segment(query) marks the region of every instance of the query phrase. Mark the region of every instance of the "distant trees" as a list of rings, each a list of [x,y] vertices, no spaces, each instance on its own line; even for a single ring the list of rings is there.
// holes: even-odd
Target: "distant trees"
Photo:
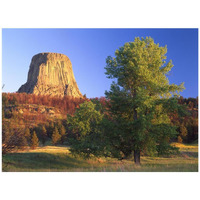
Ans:
[[[2,129],[2,148],[3,154],[11,152],[18,149],[23,150],[29,146],[33,149],[34,149],[38,146],[40,142],[44,145],[48,140],[50,141],[51,140],[53,145],[62,144],[64,144],[67,135],[65,127],[61,121],[47,123],[46,125],[44,124],[38,124],[40,125],[34,127],[30,127],[30,129],[27,125],[25,128],[15,126],[15,124],[9,122],[4,119],[3,118]]]
[[[86,99],[86,97],[80,98],[71,97],[67,96],[61,97],[52,96],[54,97],[43,95],[39,95],[23,93],[3,93],[2,96],[3,104],[6,105],[28,104],[33,104],[44,105],[59,108],[63,113],[67,113],[72,114],[75,110],[75,109],[79,104],[84,102]]]
[[[38,127],[35,128],[36,132],[37,131],[39,138],[41,141],[43,145],[45,145],[45,141],[46,142],[48,138],[47,133],[47,129],[46,131],[45,125],[41,124],[39,124]]]
[[[12,150],[22,149],[22,150],[28,145],[22,129],[12,127],[9,123],[2,122],[2,153],[4,154],[14,151]]]
[[[177,130],[179,134],[178,137],[178,141],[181,142],[189,143],[195,141],[197,141],[198,137],[198,98],[187,98],[180,97],[178,100],[179,104],[183,106],[185,110],[185,115],[182,117],[179,116],[178,113],[171,113],[170,116],[172,122],[176,127],[177,125]],[[194,106],[191,107],[191,102],[193,102]]]

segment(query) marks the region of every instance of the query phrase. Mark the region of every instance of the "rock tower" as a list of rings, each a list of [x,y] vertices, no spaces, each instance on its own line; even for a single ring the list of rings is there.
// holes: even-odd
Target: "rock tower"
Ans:
[[[18,92],[22,93],[23,92],[27,93],[31,93],[39,95],[44,95],[59,96],[63,97],[65,95],[76,97],[82,97],[82,95],[75,80],[72,68],[72,66],[71,62],[67,56],[63,54],[55,53],[40,53],[32,57],[31,63],[29,69],[27,82],[19,88]]]

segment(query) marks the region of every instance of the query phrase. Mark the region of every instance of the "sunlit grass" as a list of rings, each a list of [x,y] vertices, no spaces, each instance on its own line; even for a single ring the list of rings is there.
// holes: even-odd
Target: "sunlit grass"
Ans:
[[[189,144],[177,143],[172,143],[172,145],[177,147],[180,148],[180,151],[190,149],[191,150],[192,149],[197,150],[198,148],[198,144],[191,144],[193,145]]]
[[[168,158],[158,157],[153,157],[141,156],[141,166],[136,166],[133,161],[133,158],[126,160],[119,161],[119,160],[112,158],[104,158],[104,157],[96,159],[96,158],[86,160],[82,158],[72,156],[70,152],[69,147],[59,146],[51,146],[39,147],[34,150],[29,149],[25,151],[21,152],[17,152],[9,154],[3,156],[2,171],[24,171],[28,172],[37,171],[43,172],[56,171],[87,172],[91,171],[98,172],[191,172],[198,172],[198,145],[187,145],[175,143],[173,145],[180,147],[180,154]]]
[[[23,151],[19,152],[22,153],[28,153],[26,152],[34,153],[43,153],[58,154],[66,154],[70,153],[69,148],[67,147],[51,146],[45,146],[43,147],[37,147],[39,148],[32,150],[34,149],[29,149],[29,150],[25,152]]]

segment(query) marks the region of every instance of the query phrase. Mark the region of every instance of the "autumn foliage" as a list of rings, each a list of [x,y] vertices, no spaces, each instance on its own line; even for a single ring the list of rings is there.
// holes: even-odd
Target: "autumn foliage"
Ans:
[[[20,104],[32,104],[41,105],[58,108],[59,109],[64,113],[66,113],[73,114],[75,110],[79,105],[79,104],[84,102],[85,100],[85,98],[77,98],[68,96],[64,96],[63,98],[57,96],[51,97],[52,96],[39,95],[23,93],[3,93],[2,96],[4,103],[8,105],[9,104],[15,105]]]

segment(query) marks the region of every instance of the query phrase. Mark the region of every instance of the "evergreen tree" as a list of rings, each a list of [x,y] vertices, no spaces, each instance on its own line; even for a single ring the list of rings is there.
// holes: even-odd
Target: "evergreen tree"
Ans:
[[[59,143],[61,139],[61,135],[60,135],[57,127],[55,127],[55,128],[52,135],[52,144],[57,145],[58,143],[58,141]]]
[[[64,126],[62,125],[60,129],[61,141],[62,145],[64,142],[64,140],[66,135],[66,131]]]
[[[37,135],[35,131],[33,131],[33,133],[31,141],[31,148],[34,149],[39,146],[39,141]]]
[[[118,151],[118,156],[122,150],[128,156],[134,153],[134,160],[136,164],[140,164],[140,152],[147,147],[149,151],[156,150],[159,155],[170,153],[172,149],[169,143],[171,137],[173,137],[177,134],[176,127],[171,126],[170,120],[167,114],[168,112],[172,112],[178,109],[176,96],[184,89],[183,84],[178,85],[170,84],[166,76],[173,66],[172,61],[166,62],[167,47],[160,47],[159,44],[155,44],[153,39],[150,37],[145,38],[135,38],[135,41],[127,43],[122,47],[116,50],[114,59],[110,55],[107,59],[106,74],[108,78],[112,78],[116,80],[111,86],[111,90],[106,92],[106,96],[110,101],[110,113],[112,116],[112,122],[117,126],[111,126],[116,128],[111,131],[110,140],[111,145],[116,151]]]
[[[47,135],[47,131],[44,125],[43,125],[39,127],[39,131],[40,137],[41,140],[43,145],[44,145],[48,137]]]
[[[54,123],[51,121],[47,127],[46,130],[47,128],[47,136],[51,138],[55,127]]]
[[[27,147],[25,146],[28,146],[28,143],[26,137],[22,134],[19,140],[20,140],[19,144],[19,148],[22,150],[23,150]]]
[[[24,135],[26,139],[28,144],[32,143],[31,142],[31,138],[30,129],[27,127],[25,130]]]

